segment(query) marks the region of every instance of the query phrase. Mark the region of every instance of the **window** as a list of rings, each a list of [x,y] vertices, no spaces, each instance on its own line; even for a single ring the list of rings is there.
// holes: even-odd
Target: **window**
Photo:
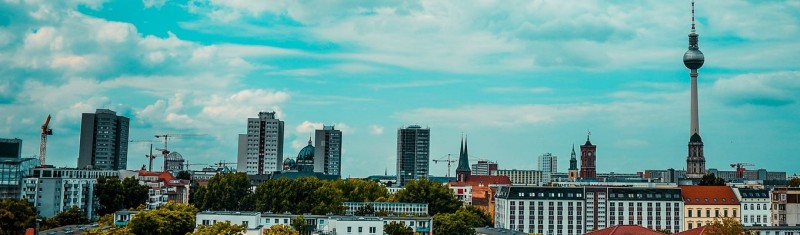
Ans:
[[[363,227],[358,227],[358,233],[362,233],[363,231]]]
[[[348,226],[347,228],[347,232],[350,233],[352,232],[352,227]]]
[[[376,233],[376,227],[370,227],[369,230],[370,233]]]

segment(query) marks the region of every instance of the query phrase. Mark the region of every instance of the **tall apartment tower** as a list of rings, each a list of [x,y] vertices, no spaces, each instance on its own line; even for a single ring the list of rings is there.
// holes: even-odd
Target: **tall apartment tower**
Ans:
[[[581,159],[580,178],[585,179],[596,179],[596,164],[595,166],[596,160],[596,145],[592,145],[589,139],[589,135],[587,135],[587,140],[585,144],[580,146],[581,152]]]
[[[544,182],[547,183],[551,182],[551,175],[557,172],[557,156],[555,156],[550,153],[546,153],[538,156],[538,170],[542,172]]]
[[[578,177],[578,172],[576,155],[575,148],[574,144],[573,144],[570,161],[570,166],[568,170],[568,180],[571,181],[575,181]]]
[[[699,133],[698,101],[697,80],[698,75],[697,71],[704,63],[704,54],[699,50],[698,39],[699,35],[695,32],[694,13],[694,2],[692,2],[692,21],[691,30],[689,34],[689,47],[683,58],[684,65],[690,70],[691,89],[690,118],[690,140],[688,144],[687,169],[687,178],[700,178],[706,173],[705,164],[705,160],[703,150],[704,145]]]
[[[329,175],[341,175],[342,136],[341,130],[336,130],[333,125],[331,126],[323,126],[323,130],[315,130],[315,142],[314,165],[314,172],[320,172]]]
[[[496,162],[485,160],[478,160],[476,164],[472,164],[471,167],[471,175],[492,175],[492,171],[493,172],[498,170],[498,165]]]
[[[247,127],[247,134],[239,134],[238,139],[237,172],[245,172],[249,175],[254,175],[269,174],[275,171],[279,171],[283,169],[284,122],[276,118],[276,112],[259,112],[258,118],[248,118]]]
[[[422,128],[416,124],[398,129],[397,142],[397,182],[400,186],[404,186],[407,181],[417,179],[428,177],[429,171],[430,130],[429,128]]]
[[[82,116],[79,155],[77,167],[81,169],[86,168],[101,170],[122,170],[127,168],[127,156],[129,136],[129,118],[123,116],[119,116],[113,111],[106,109],[97,109],[95,113],[83,113]]]

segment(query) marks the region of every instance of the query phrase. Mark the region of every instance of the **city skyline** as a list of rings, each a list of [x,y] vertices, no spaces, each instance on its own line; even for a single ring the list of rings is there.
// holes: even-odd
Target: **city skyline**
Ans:
[[[23,138],[23,158],[38,154],[40,124],[51,113],[54,135],[48,137],[47,164],[76,167],[81,114],[108,108],[130,119],[130,140],[151,139],[158,133],[201,133],[207,136],[170,139],[170,148],[193,163],[236,162],[238,134],[246,133],[246,120],[263,111],[274,111],[287,126],[283,157],[293,157],[306,144],[308,136],[324,125],[336,125],[348,142],[342,146],[342,177],[376,175],[396,167],[396,127],[418,124],[431,129],[430,160],[455,156],[462,132],[470,135],[471,158],[497,161],[500,169],[536,169],[538,156],[549,151],[566,163],[573,144],[582,144],[587,128],[592,130],[592,143],[597,145],[597,172],[627,172],[686,167],[686,128],[689,124],[689,73],[681,62],[690,25],[690,1],[610,3],[602,2],[527,2],[488,5],[451,2],[387,2],[334,4],[268,3],[130,1],[86,4],[70,2],[0,3],[0,53],[2,57],[0,93],[0,138]],[[701,47],[708,60],[699,73],[698,84],[706,168],[730,170],[729,163],[747,162],[772,171],[799,173],[796,164],[787,164],[800,149],[792,143],[800,134],[800,70],[796,56],[800,51],[800,3],[790,2],[701,1],[697,7],[697,28],[702,36]],[[129,143],[128,168],[135,169],[147,164],[148,143]],[[429,162],[431,174],[445,176],[446,164]],[[567,172],[568,164],[561,164],[558,172]],[[160,157],[153,168],[160,169]]]

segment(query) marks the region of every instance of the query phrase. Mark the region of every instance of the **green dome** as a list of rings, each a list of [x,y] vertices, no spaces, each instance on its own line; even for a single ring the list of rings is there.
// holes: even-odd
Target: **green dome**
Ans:
[[[299,161],[302,160],[311,160],[313,159],[315,150],[314,151],[314,146],[311,145],[311,140],[309,139],[308,145],[302,149],[300,151],[298,154],[296,159]]]

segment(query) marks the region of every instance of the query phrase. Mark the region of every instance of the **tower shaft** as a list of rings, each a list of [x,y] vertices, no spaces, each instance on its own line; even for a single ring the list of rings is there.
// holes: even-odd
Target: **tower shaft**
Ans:
[[[692,69],[690,74],[691,80],[691,113],[690,136],[694,134],[699,134],[699,128],[698,105],[698,99],[697,80],[698,76],[697,69]]]

